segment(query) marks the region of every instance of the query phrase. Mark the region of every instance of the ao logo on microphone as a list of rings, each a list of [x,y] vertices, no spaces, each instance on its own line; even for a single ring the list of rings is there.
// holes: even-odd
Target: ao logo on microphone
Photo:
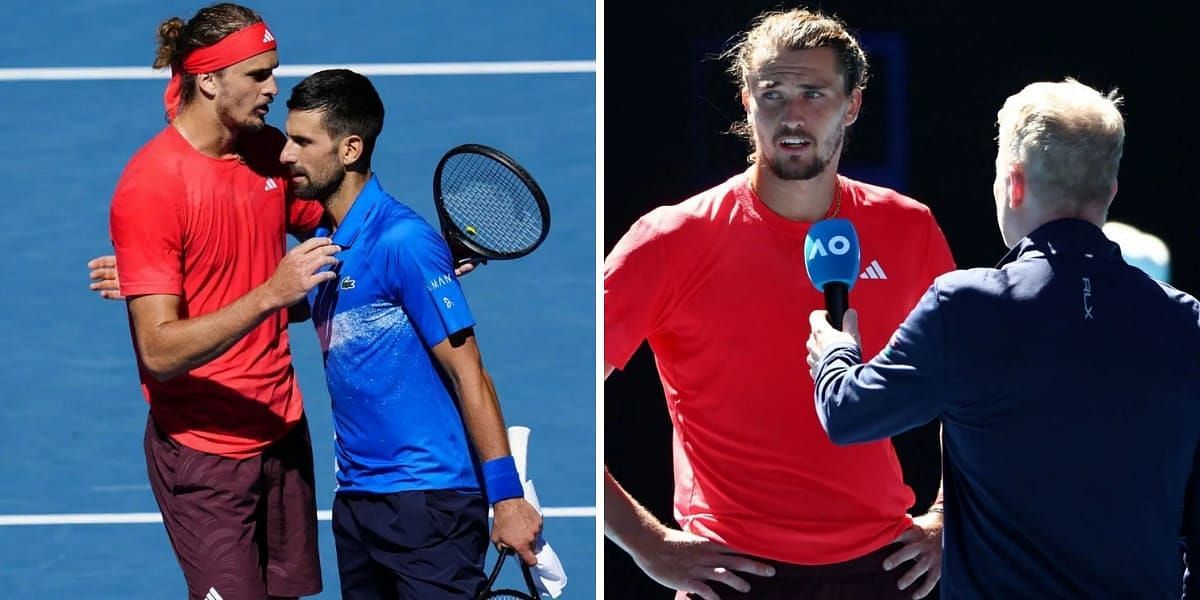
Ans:
[[[813,223],[805,239],[804,252],[806,271],[815,288],[822,291],[828,283],[836,282],[844,284],[848,289],[853,287],[859,277],[860,247],[857,233],[849,219],[829,219]]]
[[[832,254],[838,256],[844,255],[851,251],[852,247],[851,241],[846,237],[841,235],[837,235],[830,238],[827,243],[828,247],[828,252],[826,249],[826,244],[818,238],[813,239],[806,260],[812,260],[819,256],[824,257]]]

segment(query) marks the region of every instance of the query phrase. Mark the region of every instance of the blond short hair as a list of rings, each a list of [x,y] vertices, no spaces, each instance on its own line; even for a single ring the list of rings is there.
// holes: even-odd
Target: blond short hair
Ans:
[[[1067,207],[1078,207],[1089,203],[1109,201],[1116,181],[1124,140],[1124,121],[1119,109],[1122,100],[1116,89],[1104,94],[1071,78],[1059,82],[1039,82],[1031,84],[1008,99],[998,113],[999,160],[1024,165],[1025,185],[1034,196],[1047,202],[1062,203]]]

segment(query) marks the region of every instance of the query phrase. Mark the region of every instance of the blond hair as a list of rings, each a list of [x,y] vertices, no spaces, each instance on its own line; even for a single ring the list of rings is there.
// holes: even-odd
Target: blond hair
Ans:
[[[844,23],[835,17],[804,9],[764,13],[755,19],[751,28],[735,37],[731,46],[722,55],[729,61],[728,72],[740,89],[748,85],[754,55],[759,49],[780,50],[803,50],[827,47],[835,51],[840,74],[844,76],[844,91],[848,95],[855,89],[865,89],[868,67],[866,56],[857,40],[849,33]]]
[[[1078,208],[1088,203],[1111,201],[1123,150],[1124,121],[1119,109],[1122,100],[1116,89],[1104,94],[1071,78],[1059,82],[1038,82],[1029,85],[1008,99],[998,113],[998,158],[1005,163],[1023,165],[1026,187],[1036,197],[1047,202],[1060,204],[1065,208]]]

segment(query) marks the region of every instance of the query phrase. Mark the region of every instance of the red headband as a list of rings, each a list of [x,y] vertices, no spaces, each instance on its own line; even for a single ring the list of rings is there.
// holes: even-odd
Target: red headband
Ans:
[[[264,22],[259,22],[228,35],[213,45],[196,49],[187,56],[179,70],[172,64],[172,75],[164,94],[164,102],[169,119],[174,119],[182,102],[182,85],[184,73],[193,74],[211,73],[271,50],[275,50],[277,45],[274,37]]]

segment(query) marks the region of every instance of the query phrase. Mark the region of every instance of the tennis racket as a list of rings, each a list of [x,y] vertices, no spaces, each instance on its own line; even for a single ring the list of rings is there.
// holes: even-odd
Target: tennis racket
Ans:
[[[550,213],[544,193],[530,174],[513,159],[499,150],[479,144],[464,144],[451,149],[440,160],[435,171],[433,184],[434,200],[443,235],[449,244],[456,266],[485,264],[489,260],[507,260],[522,257],[536,249],[549,233]]]
[[[526,591],[521,591],[510,589],[492,589],[506,560],[515,553],[511,549],[506,547],[500,549],[498,558],[488,579],[483,592],[478,596],[478,600],[499,599],[534,600],[539,600],[540,596],[535,585],[529,566],[517,557],[517,561],[522,571],[526,586]]]

